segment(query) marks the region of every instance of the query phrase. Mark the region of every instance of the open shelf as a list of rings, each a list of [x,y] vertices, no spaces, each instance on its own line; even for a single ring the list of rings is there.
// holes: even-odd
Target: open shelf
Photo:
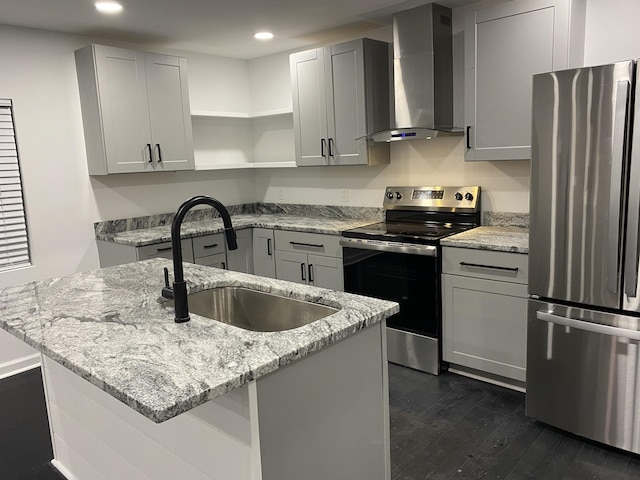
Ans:
[[[294,112],[289,108],[284,108],[282,109],[277,109],[265,111],[247,113],[245,112],[232,112],[210,111],[198,110],[190,112],[192,117],[206,117],[229,118],[244,118],[248,119],[266,117],[291,114]]]

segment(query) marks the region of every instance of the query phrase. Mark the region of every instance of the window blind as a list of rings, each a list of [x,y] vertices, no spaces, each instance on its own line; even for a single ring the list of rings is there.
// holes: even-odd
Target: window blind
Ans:
[[[24,205],[18,153],[14,125],[12,101],[0,98],[0,271],[30,264],[30,258],[25,211]]]

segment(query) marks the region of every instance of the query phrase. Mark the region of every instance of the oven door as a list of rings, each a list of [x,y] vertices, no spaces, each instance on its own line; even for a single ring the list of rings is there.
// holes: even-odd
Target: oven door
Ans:
[[[389,361],[436,374],[440,372],[441,358],[440,266],[436,246],[422,247],[422,253],[404,253],[374,249],[363,245],[356,248],[348,246],[343,248],[344,276],[345,291],[398,302],[400,306],[400,312],[387,319],[387,345]]]

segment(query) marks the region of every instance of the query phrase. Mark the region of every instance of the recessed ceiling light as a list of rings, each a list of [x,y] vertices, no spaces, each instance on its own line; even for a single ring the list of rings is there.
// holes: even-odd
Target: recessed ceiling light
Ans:
[[[96,9],[103,13],[118,13],[123,9],[122,5],[116,2],[108,1],[101,1],[95,3]]]
[[[261,40],[269,40],[273,38],[274,37],[273,33],[269,32],[259,32],[254,34],[254,38]]]

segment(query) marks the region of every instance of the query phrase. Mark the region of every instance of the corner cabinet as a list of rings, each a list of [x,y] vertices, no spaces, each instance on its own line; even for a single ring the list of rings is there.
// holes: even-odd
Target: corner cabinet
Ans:
[[[369,39],[361,39],[330,46],[292,54],[290,60],[293,101],[294,140],[297,166],[340,165],[365,165],[390,163],[390,146],[385,143],[374,143],[366,138],[367,134],[388,129],[390,120],[389,83],[389,47],[387,43]]]
[[[275,267],[278,280],[279,279],[340,291],[344,291],[344,283],[342,253],[342,248],[339,244],[340,236],[286,231],[274,231],[275,243]]]
[[[530,159],[531,131],[532,75],[539,73],[581,66],[583,62],[586,0],[514,0],[474,11],[466,18],[465,35],[465,87],[466,161]]]
[[[528,270],[528,256],[524,254],[444,247],[442,265],[443,339],[443,359],[450,363],[524,383],[526,377],[527,286]]]
[[[181,57],[146,53],[99,45],[90,45],[76,51],[75,55],[87,156],[90,175],[158,171],[194,170],[194,157],[186,67],[186,60]]]
[[[253,228],[253,274],[271,278],[276,278],[276,272],[274,250],[274,232],[272,229],[258,228]]]

